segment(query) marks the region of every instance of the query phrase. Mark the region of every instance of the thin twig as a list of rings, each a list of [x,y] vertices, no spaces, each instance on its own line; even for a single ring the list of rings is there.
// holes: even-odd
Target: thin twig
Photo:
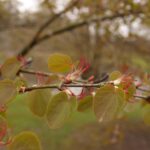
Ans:
[[[55,89],[60,89],[60,88],[59,84],[52,84],[48,85],[38,86],[26,87],[22,89],[22,87],[19,91],[19,93],[23,93],[35,90],[42,89],[50,89],[48,88],[52,89],[50,88]],[[107,83],[100,83],[98,84],[63,84],[62,83],[61,88],[66,87],[77,87],[75,88],[79,87],[83,87],[86,88],[90,87],[94,87],[98,88],[104,85],[105,84]]]
[[[65,84],[64,82],[61,86],[61,89],[60,89],[60,85],[59,84],[55,84],[45,85],[39,86],[25,87],[20,89],[19,92],[20,93],[24,93],[29,92],[34,90],[43,89],[56,89],[61,90],[62,89],[67,87],[70,88],[68,87],[73,87],[77,88],[80,87],[87,88],[92,87],[99,88],[105,85],[106,84],[110,83],[108,82],[101,82],[103,83],[93,84],[88,83],[84,84],[72,84],[74,83],[70,84]],[[133,97],[142,99],[147,101],[148,102],[149,102],[150,96],[149,96],[133,95]]]
[[[139,90],[145,92],[150,92],[150,89],[146,89],[139,87],[136,88]]]

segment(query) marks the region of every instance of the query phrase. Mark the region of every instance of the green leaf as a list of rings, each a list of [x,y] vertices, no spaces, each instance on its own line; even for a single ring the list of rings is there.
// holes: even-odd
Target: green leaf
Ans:
[[[88,96],[84,97],[84,98],[80,100],[78,107],[78,111],[82,112],[87,110],[88,109],[92,107],[93,99],[93,97],[91,96]]]
[[[73,112],[77,110],[77,98],[74,96],[72,96],[69,100],[71,104],[71,111]]]
[[[46,112],[46,117],[48,124],[51,129],[55,129],[59,128],[64,125],[64,124],[66,121],[70,116],[72,112],[72,108],[73,108],[71,103],[70,102],[66,93],[64,92],[60,92],[60,93],[54,96],[53,96],[48,105],[47,114]]]
[[[150,116],[149,118],[150,110],[150,105],[148,104],[146,104],[143,108],[143,110],[141,107],[142,112],[142,116],[143,120],[146,125],[150,126]]]
[[[109,76],[109,80],[112,81],[113,81],[121,77],[122,75],[119,71],[116,71],[112,72]]]
[[[123,107],[125,103],[125,95],[123,90],[118,88],[119,89],[115,89],[115,87],[111,85],[107,85],[101,88],[97,91],[95,96],[94,99],[94,105],[93,103],[94,111],[96,116],[99,121],[99,122],[104,121],[109,121],[116,118],[118,114]]]
[[[15,79],[16,75],[18,72],[21,66],[21,64],[17,59],[16,57],[12,57],[14,58],[7,59],[4,63],[1,68],[1,73],[3,78],[14,79]]]
[[[65,73],[71,71],[72,67],[72,63],[73,65],[71,58],[68,56],[63,54],[59,54],[58,53],[54,54],[49,57],[48,64],[49,69],[51,72],[60,73]]]
[[[6,104],[7,103],[15,97],[17,93],[17,90],[15,85],[13,81],[9,80],[3,80],[1,81],[0,82],[0,105]]]
[[[23,132],[14,137],[12,142],[8,147],[9,150],[41,150],[41,145],[39,140],[36,134],[35,134],[31,132]]]
[[[47,108],[48,103],[51,97],[51,91],[48,89],[40,89],[33,91],[29,92],[27,98],[28,96],[29,106],[29,107],[32,113],[40,117],[43,117],[45,115]]]

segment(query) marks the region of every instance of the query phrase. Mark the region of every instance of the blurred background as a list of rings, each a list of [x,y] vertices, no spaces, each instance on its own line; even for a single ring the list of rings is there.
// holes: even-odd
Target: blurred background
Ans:
[[[56,52],[70,55],[75,60],[82,58],[85,58],[91,65],[88,75],[93,74],[97,77],[104,73],[108,73],[115,70],[119,70],[123,72],[128,70],[137,75],[141,76],[145,73],[150,73],[150,0],[79,0],[73,6],[63,13],[54,21],[46,26],[38,38],[46,36],[50,37],[36,43],[27,53],[26,57],[33,57],[33,63],[30,67],[36,70],[48,71],[47,60],[49,55]],[[150,129],[147,124],[143,124],[142,115],[143,113],[140,104],[136,104],[131,108],[132,112],[126,115],[129,116],[122,121],[113,122],[107,125],[99,125],[90,110],[84,113],[76,113],[62,129],[51,131],[45,123],[31,113],[26,106],[26,96],[18,96],[16,100],[11,105],[8,114],[10,127],[13,127],[13,133],[16,134],[23,130],[32,130],[39,134],[44,150],[72,149],[85,150],[112,150],[131,149],[142,150],[150,150]],[[30,45],[36,34],[45,22],[60,12],[61,12],[68,6],[74,2],[74,0],[0,0],[0,64],[2,64],[6,58],[16,55]],[[83,25],[72,27],[80,22],[84,22]],[[68,29],[62,32],[57,32],[58,30],[66,28]],[[51,34],[55,31],[56,31],[58,36]],[[95,18],[101,18],[94,21],[90,21]]]

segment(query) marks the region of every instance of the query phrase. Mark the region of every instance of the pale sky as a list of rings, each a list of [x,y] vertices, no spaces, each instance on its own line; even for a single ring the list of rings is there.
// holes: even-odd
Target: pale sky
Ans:
[[[33,12],[37,10],[39,5],[39,2],[42,2],[42,0],[18,0],[18,2],[20,2],[19,10],[22,12],[28,11],[32,11]],[[70,0],[55,0],[55,1],[57,5],[56,5],[58,10],[62,10],[64,7]]]
[[[36,11],[38,7],[39,1],[40,0],[18,0],[19,4],[20,2],[19,9],[21,12],[28,11]]]

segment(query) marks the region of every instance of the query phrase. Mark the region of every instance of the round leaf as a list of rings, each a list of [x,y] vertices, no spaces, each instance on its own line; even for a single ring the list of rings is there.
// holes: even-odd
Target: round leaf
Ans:
[[[121,89],[116,89],[111,85],[107,85],[103,87],[98,90],[96,94],[94,99],[94,103],[93,105],[95,114],[97,118],[100,122],[103,121],[109,121],[115,118],[120,111],[124,105],[125,101],[125,95],[123,90]]]
[[[14,137],[12,142],[8,147],[9,150],[41,150],[41,145],[38,138],[34,133],[30,132],[23,132],[18,135]]]
[[[59,54],[58,53],[51,55],[49,58],[48,62],[48,66],[51,72],[60,73],[64,73],[69,72],[72,68],[72,61],[70,57],[66,55],[62,54]]]
[[[84,98],[80,100],[78,107],[78,111],[82,112],[87,110],[87,109],[91,108],[93,101],[93,97],[91,96],[88,96],[84,97]]]
[[[122,75],[119,71],[116,71],[112,72],[109,76],[109,80],[112,81],[116,80],[122,76]]]
[[[15,97],[17,93],[16,87],[14,83],[10,80],[4,80],[0,81],[0,105],[2,105],[7,103]]]
[[[71,97],[69,101],[70,101],[71,105],[71,111],[73,112],[77,110],[77,99],[74,95],[73,97]]]
[[[46,112],[46,117],[48,124],[51,129],[55,129],[60,127],[63,126],[63,125],[70,116],[72,111],[72,105],[68,99],[68,97],[66,93],[62,92],[60,92],[60,93],[54,96],[53,97],[50,101],[48,105],[47,114]]]
[[[29,107],[31,111],[32,112],[36,115],[40,117],[43,117],[45,115],[48,103],[48,101],[49,101],[51,97],[51,93],[49,89],[37,89],[39,90],[32,91],[28,93]]]
[[[21,64],[17,59],[16,57],[12,57],[14,58],[7,59],[4,63],[1,68],[1,73],[3,78],[14,79],[15,79],[16,75],[18,72],[21,66]]]

